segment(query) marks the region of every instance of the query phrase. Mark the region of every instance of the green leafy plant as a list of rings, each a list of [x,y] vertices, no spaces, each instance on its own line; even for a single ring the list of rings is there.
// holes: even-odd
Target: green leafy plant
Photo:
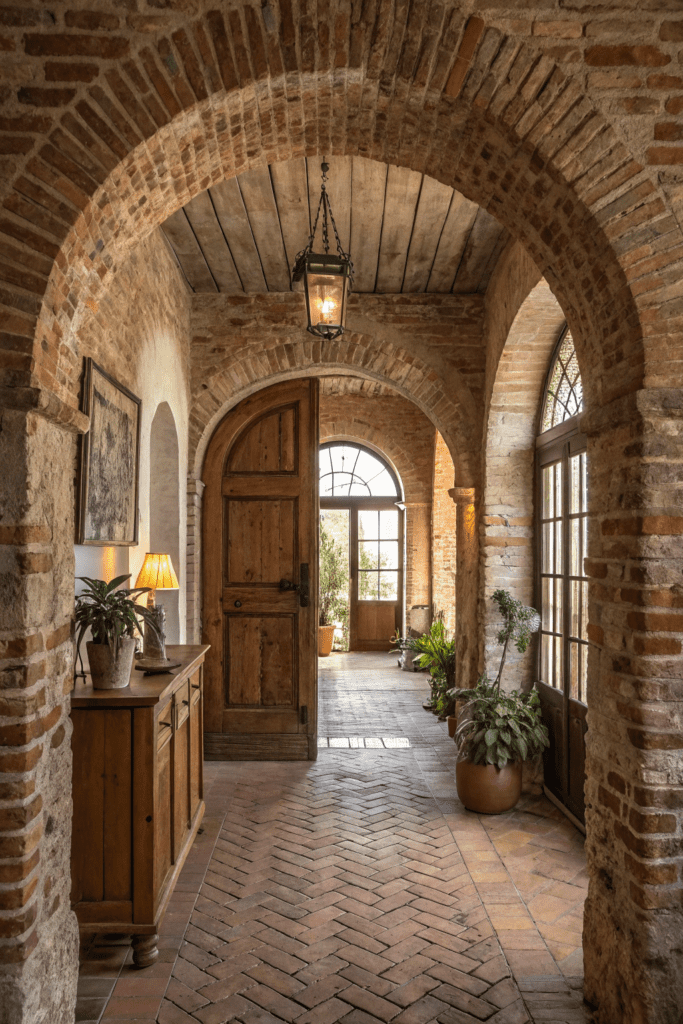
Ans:
[[[333,539],[324,528],[321,521],[320,532],[319,580],[319,622],[321,626],[334,624],[338,621],[348,624],[348,595],[349,577],[348,562],[340,544]]]
[[[147,607],[135,603],[134,596],[148,592],[150,588],[119,589],[121,584],[131,578],[129,574],[117,577],[109,582],[85,577],[78,577],[85,585],[84,592],[76,598],[75,620],[78,632],[77,637],[77,655],[80,659],[80,647],[85,634],[90,627],[93,642],[97,644],[108,644],[114,656],[117,656],[120,639],[124,636],[134,636],[141,620],[158,632],[156,621]],[[81,658],[81,671],[83,666]]]
[[[454,700],[451,693],[455,677],[455,641],[450,635],[444,624],[442,615],[437,615],[430,627],[429,632],[417,637],[396,637],[394,643],[403,650],[408,649],[418,654],[420,667],[430,670],[432,691],[430,703],[438,712],[440,717],[444,718],[454,710]]]
[[[454,700],[466,700],[455,735],[459,759],[468,760],[475,764],[491,764],[501,769],[509,763],[523,761],[538,756],[549,743],[547,728],[541,720],[541,710],[538,692],[534,689],[527,693],[516,690],[508,692],[501,690],[501,680],[509,645],[512,641],[520,653],[524,653],[540,623],[538,613],[503,590],[498,590],[492,595],[505,622],[497,635],[497,641],[503,648],[498,672],[493,682],[483,673],[473,689],[454,689],[449,692]]]

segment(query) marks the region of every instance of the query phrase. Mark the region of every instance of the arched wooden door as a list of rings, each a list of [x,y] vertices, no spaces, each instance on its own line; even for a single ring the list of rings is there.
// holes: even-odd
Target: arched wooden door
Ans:
[[[315,760],[317,747],[318,381],[311,378],[276,384],[242,401],[219,425],[209,445],[204,466],[203,571],[203,641],[212,645],[206,660],[205,691],[205,749],[208,759],[245,760]]]

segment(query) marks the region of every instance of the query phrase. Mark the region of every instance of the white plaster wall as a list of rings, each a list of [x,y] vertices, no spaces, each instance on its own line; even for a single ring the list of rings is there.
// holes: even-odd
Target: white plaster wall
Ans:
[[[168,635],[169,642],[186,642],[186,567],[185,548],[187,533],[186,489],[188,450],[190,305],[187,288],[159,233],[155,232],[139,245],[117,275],[96,319],[83,327],[80,333],[81,353],[92,357],[110,373],[133,391],[141,400],[140,464],[139,469],[139,541],[134,547],[105,547],[75,546],[76,574],[108,579],[130,571],[133,586],[150,544],[151,513],[156,499],[150,488],[150,442],[153,419],[160,404],[167,403],[175,423],[178,445],[177,507],[179,511],[178,534],[180,541],[178,564],[173,563],[181,589],[171,599],[177,609],[173,617],[175,636]],[[166,600],[165,592],[159,592],[159,603]],[[77,594],[82,585],[77,581]]]

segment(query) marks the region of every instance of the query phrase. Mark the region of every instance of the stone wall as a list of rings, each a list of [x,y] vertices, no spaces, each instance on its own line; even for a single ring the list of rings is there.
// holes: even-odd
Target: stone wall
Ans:
[[[78,939],[75,919],[70,909],[71,773],[69,694],[73,684],[72,628],[74,571],[103,578],[138,569],[148,545],[150,522],[150,428],[157,405],[164,397],[172,406],[181,434],[181,458],[187,461],[189,298],[170,255],[156,235],[139,245],[98,305],[81,322],[78,335],[78,358],[89,356],[143,399],[140,462],[140,543],[138,548],[73,547],[77,470],[77,435],[39,416],[3,411],[0,423],[0,463],[15,474],[9,492],[14,498],[2,506],[3,515],[22,516],[22,488],[30,486],[30,523],[13,530],[0,526],[0,540],[16,544],[16,566],[6,559],[12,548],[5,546],[0,600],[6,612],[12,609],[19,637],[12,641],[0,639],[0,766],[0,958],[0,1018],[11,1022],[60,1021],[75,997]]]
[[[444,612],[444,621],[450,632],[454,633],[456,611],[455,598],[457,513],[452,497],[448,493],[454,482],[454,469],[453,460],[441,435],[437,432],[434,441],[434,468],[432,498],[431,542],[432,546],[432,603],[435,610]]]

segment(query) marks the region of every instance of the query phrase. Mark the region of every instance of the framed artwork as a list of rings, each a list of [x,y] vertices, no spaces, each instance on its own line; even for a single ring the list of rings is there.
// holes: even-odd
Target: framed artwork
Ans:
[[[138,542],[138,492],[141,400],[107,373],[90,358],[85,358],[85,366],[82,411],[90,417],[90,430],[82,437],[79,488],[80,494],[77,544],[99,546],[133,546]]]

